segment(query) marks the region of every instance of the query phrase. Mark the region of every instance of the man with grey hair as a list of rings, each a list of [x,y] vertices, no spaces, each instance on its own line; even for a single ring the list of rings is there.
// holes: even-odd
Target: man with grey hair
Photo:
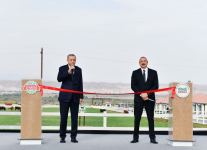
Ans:
[[[60,136],[61,140],[60,141],[61,143],[65,143],[66,134],[67,128],[67,124],[69,108],[70,108],[71,118],[71,142],[76,143],[78,143],[77,138],[76,140],[77,134],[78,120],[79,104],[83,102],[83,94],[78,94],[62,92],[59,92],[59,98],[58,98],[60,106]],[[67,64],[60,67],[59,70],[57,78],[58,82],[62,82],[61,87],[61,88],[66,89],[79,91],[83,93],[82,69],[77,66],[75,66],[76,62],[76,56],[73,54],[69,54],[67,57]]]
[[[154,128],[154,117],[155,97],[155,93],[153,92],[151,93],[147,93],[135,94],[134,97],[134,130],[133,139],[131,142],[131,143],[135,143],[139,142],[139,130],[140,122],[143,110],[143,108],[145,108],[147,116],[149,128],[149,132],[150,142],[154,144],[157,144]],[[131,79],[131,89],[135,92],[140,92],[145,91],[158,89],[159,88],[158,77],[157,73],[155,70],[148,68],[148,61],[146,57],[140,57],[139,62],[139,64],[140,68],[136,70],[133,71]]]

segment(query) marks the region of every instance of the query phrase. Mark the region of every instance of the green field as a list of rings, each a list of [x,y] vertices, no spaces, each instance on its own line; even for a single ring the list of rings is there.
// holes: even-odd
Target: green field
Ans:
[[[134,121],[133,117],[108,117],[107,120],[107,126],[110,127],[133,127]],[[0,118],[0,125],[20,125],[20,116],[11,116],[1,115]],[[43,116],[42,119],[42,125],[45,126],[59,126],[60,119],[59,116]],[[103,126],[103,118],[101,117],[86,117],[85,120],[85,126],[90,126],[99,127]],[[155,118],[155,126],[158,127],[168,127],[168,120]],[[59,108],[43,108],[43,112],[59,112]],[[99,109],[87,108],[86,109],[85,113],[100,113]],[[143,117],[141,121],[141,126],[143,127],[148,127],[147,118]],[[207,128],[207,125],[195,124],[194,123],[194,127],[201,128]],[[83,126],[83,117],[79,118],[81,119],[80,126]],[[70,126],[70,116],[68,119],[68,126]],[[107,113],[115,113],[110,111],[110,112]],[[7,110],[10,111],[12,110]]]

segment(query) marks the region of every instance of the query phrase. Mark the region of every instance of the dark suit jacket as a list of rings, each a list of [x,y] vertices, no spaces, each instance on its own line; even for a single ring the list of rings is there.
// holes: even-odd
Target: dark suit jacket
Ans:
[[[131,79],[131,89],[135,92],[142,92],[142,91],[158,89],[159,87],[158,76],[156,71],[152,69],[148,68],[148,75],[147,82],[145,82],[143,77],[142,75],[142,71],[140,67],[139,69],[138,69],[134,71],[133,71]],[[141,101],[142,99],[140,95],[135,94],[134,97],[134,101],[137,102]],[[148,96],[150,99],[155,100],[155,93],[149,93]]]
[[[82,93],[83,89],[82,72],[81,68],[80,68],[77,66],[75,66],[75,69],[73,75],[68,73],[68,69],[69,69],[68,65],[64,65],[59,68],[59,70],[57,78],[58,82],[62,82],[61,87],[62,88],[67,89],[81,91]],[[75,99],[75,101],[79,102],[80,98],[83,98],[83,94],[75,94],[63,92],[61,92],[60,91],[58,100],[60,101],[64,101],[68,102],[72,99],[71,98]]]

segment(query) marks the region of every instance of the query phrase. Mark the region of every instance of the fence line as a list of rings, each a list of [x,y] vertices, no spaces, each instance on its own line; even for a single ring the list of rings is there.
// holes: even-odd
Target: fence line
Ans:
[[[132,113],[128,114],[120,113],[108,113],[105,111],[102,113],[85,113],[83,112],[79,113],[79,120],[80,120],[82,116],[85,125],[85,121],[86,117],[102,117],[103,119],[103,123],[102,127],[104,128],[108,128],[107,123],[109,117],[134,117],[134,114]],[[193,114],[193,123],[206,124],[207,124],[207,115],[201,115]],[[0,115],[15,116],[21,116],[21,112],[0,112]],[[42,112],[42,116],[60,116],[60,113],[58,112]],[[159,118],[168,119],[169,117],[173,117],[173,116],[169,114],[164,114],[165,113],[161,114],[155,114],[155,118]],[[146,117],[146,115],[147,114],[143,113],[143,117]],[[70,117],[70,112],[69,115]]]

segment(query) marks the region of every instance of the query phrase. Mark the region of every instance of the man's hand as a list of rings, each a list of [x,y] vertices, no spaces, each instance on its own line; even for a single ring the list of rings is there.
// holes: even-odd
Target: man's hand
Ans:
[[[143,93],[140,95],[144,101],[149,99],[148,96],[148,94],[147,93]]]
[[[69,66],[69,67],[68,73],[71,74],[72,74],[72,70],[76,69],[75,68],[74,66]]]
[[[80,99],[80,103],[81,105],[85,102],[84,101],[83,99]]]

